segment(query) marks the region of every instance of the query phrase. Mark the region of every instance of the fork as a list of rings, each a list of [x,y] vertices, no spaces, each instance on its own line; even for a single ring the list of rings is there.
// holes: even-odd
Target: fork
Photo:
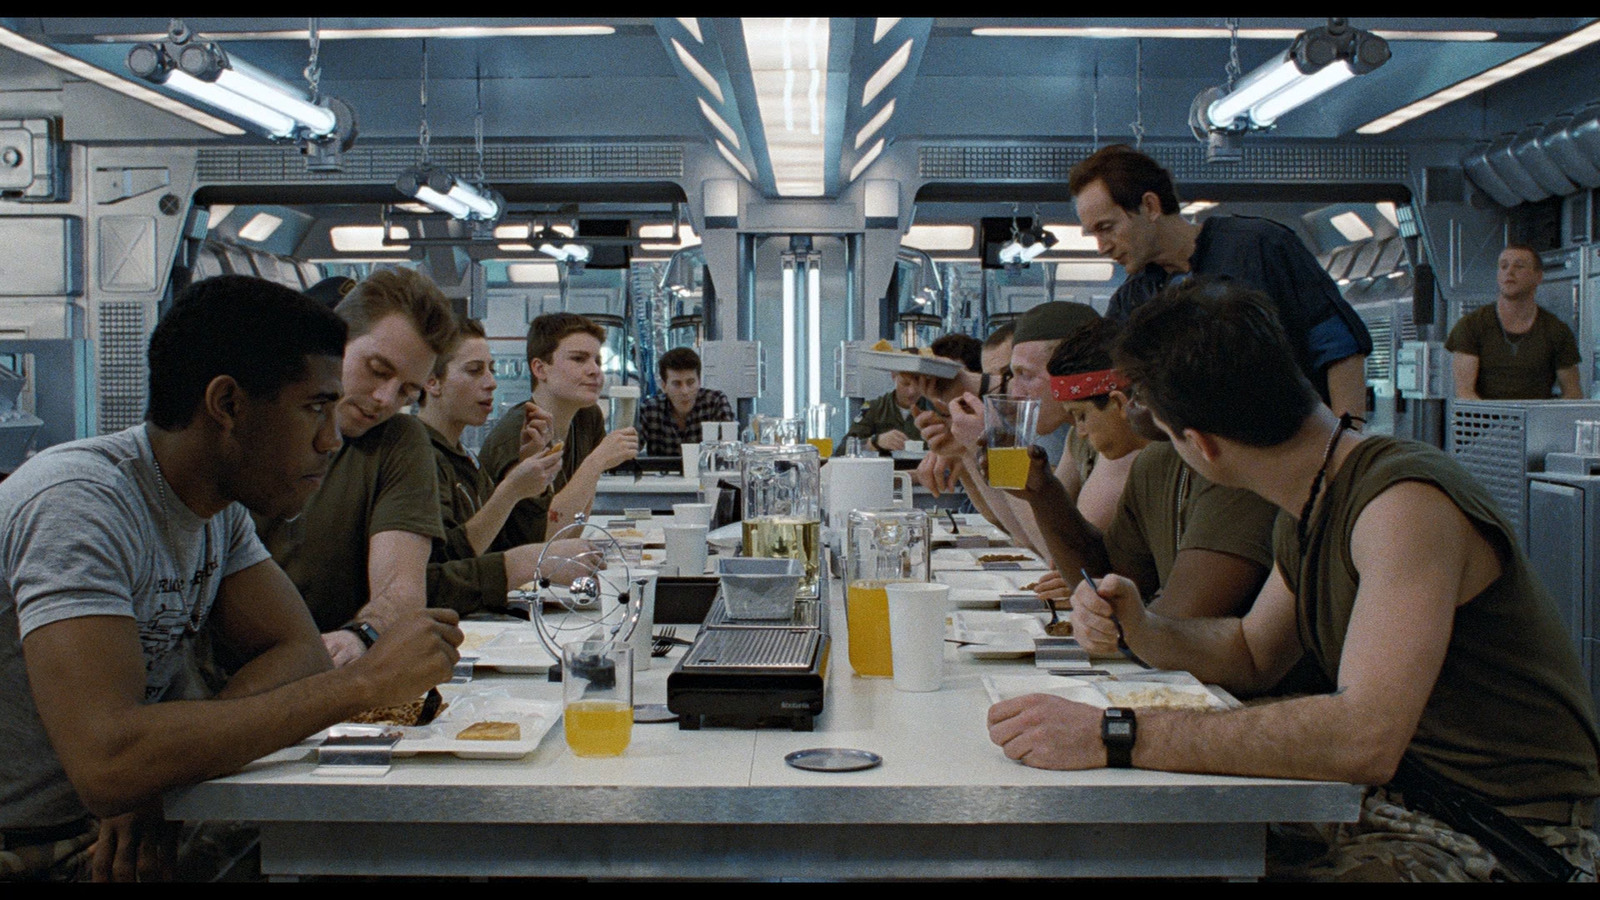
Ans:
[[[675,636],[675,627],[667,626],[655,635],[651,650],[651,658],[659,658],[667,656],[678,641]]]

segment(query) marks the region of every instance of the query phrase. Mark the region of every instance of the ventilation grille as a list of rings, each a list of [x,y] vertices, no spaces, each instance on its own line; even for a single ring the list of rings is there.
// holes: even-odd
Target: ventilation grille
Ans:
[[[1392,316],[1384,316],[1366,320],[1366,325],[1371,336],[1373,348],[1371,354],[1365,359],[1365,379],[1370,382],[1376,381],[1383,382],[1387,381],[1393,376],[1393,359],[1394,349]]]
[[[483,170],[490,181],[628,180],[678,178],[684,173],[682,144],[652,143],[486,145]],[[394,181],[402,171],[418,163],[418,147],[407,144],[358,146],[342,154],[343,172],[308,172],[303,157],[295,147],[201,148],[196,172],[202,182],[243,183],[263,182],[316,183],[381,183]],[[461,175],[471,175],[477,171],[476,152],[472,146],[432,145],[432,158],[437,164]]]
[[[1527,421],[1523,411],[1514,407],[1475,409],[1458,405],[1454,407],[1450,438],[1452,455],[1489,493],[1514,526],[1516,535],[1524,534],[1526,496],[1525,475],[1525,458],[1527,443]]]
[[[820,633],[813,629],[760,628],[744,629],[711,628],[695,642],[681,666],[686,670],[720,669],[727,668],[781,670],[805,670],[810,668],[818,647]]]
[[[1240,164],[1206,164],[1204,147],[1196,143],[1146,144],[1145,151],[1173,172],[1178,182],[1316,182],[1340,181],[1408,183],[1409,179],[1408,155],[1403,147],[1295,146],[1246,145]],[[1095,148],[1085,143],[1045,144],[975,144],[922,146],[919,151],[919,175],[926,180],[992,181],[1066,181],[1071,167],[1091,154]]]
[[[146,344],[149,338],[146,327],[145,304],[141,302],[106,302],[99,305],[99,356],[100,414],[99,431],[103,434],[115,432],[140,423],[144,418],[147,390]]]

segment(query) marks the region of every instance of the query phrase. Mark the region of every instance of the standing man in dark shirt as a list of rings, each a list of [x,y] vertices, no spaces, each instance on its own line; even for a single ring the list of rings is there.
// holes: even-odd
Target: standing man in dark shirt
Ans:
[[[657,363],[663,393],[644,400],[639,409],[639,429],[646,456],[678,456],[683,443],[695,444],[701,441],[703,422],[736,422],[734,410],[727,396],[723,392],[701,387],[702,364],[699,356],[689,347],[678,347],[664,353]]]
[[[1498,297],[1496,303],[1479,308],[1461,318],[1450,332],[1445,348],[1451,352],[1456,396],[1463,399],[1550,399],[1552,386],[1559,383],[1562,399],[1584,399],[1578,367],[1582,357],[1570,328],[1535,302],[1535,294],[1544,277],[1541,256],[1526,244],[1511,244],[1498,256]]]
[[[1167,284],[1195,274],[1227,275],[1263,293],[1270,299],[1303,373],[1334,412],[1362,416],[1366,408],[1364,362],[1372,347],[1370,334],[1326,273],[1291,230],[1263,218],[1214,215],[1197,227],[1181,217],[1172,175],[1150,157],[1123,144],[1104,147],[1074,167],[1068,179],[1083,230],[1098,241],[1100,253],[1123,266],[1129,277],[1113,295],[1106,317],[1125,322],[1132,311],[1155,296]]]

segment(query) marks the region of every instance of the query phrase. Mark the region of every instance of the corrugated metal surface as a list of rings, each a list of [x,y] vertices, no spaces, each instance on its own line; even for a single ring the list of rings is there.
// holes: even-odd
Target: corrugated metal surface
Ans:
[[[146,304],[142,302],[102,302],[99,307],[99,365],[100,415],[99,429],[102,434],[116,431],[138,424],[144,417],[148,385],[146,346],[149,333],[146,328]]]
[[[683,146],[675,143],[579,143],[571,144],[494,144],[485,147],[484,170],[491,181],[598,180],[626,180],[675,178],[683,176]],[[379,183],[393,181],[403,170],[418,163],[418,148],[412,144],[360,145],[343,154],[343,172],[307,172],[303,156],[293,147],[208,147],[199,149],[197,173],[201,182],[224,183]],[[473,146],[432,145],[433,162],[465,176],[476,172],[477,164]]]
[[[1146,144],[1143,149],[1171,170],[1179,181],[1232,182],[1409,182],[1409,163],[1406,148],[1390,146],[1277,146],[1261,143],[1246,145],[1242,162],[1235,164],[1206,164],[1204,147],[1196,143]],[[919,148],[919,175],[927,180],[988,181],[1065,181],[1072,166],[1094,152],[1088,143],[1020,144],[964,143],[925,145]]]

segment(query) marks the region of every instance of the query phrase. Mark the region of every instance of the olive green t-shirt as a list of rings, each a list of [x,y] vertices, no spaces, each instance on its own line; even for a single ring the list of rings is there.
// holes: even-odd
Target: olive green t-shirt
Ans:
[[[1445,493],[1499,552],[1505,571],[1482,592],[1457,609],[1444,661],[1408,751],[1448,780],[1502,806],[1549,801],[1584,800],[1600,796],[1600,743],[1593,703],[1570,638],[1551,600],[1532,572],[1508,522],[1486,492],[1457,462],[1431,446],[1376,435],[1362,440],[1327,483],[1324,505],[1308,525],[1307,551],[1302,554],[1293,517],[1281,516],[1274,535],[1277,566],[1296,598],[1300,642],[1335,684],[1360,582],[1350,548],[1355,523],[1367,504],[1399,481],[1424,481]]]
[[[899,430],[910,440],[923,440],[914,420],[917,411],[914,406],[909,413],[902,413],[898,404],[893,390],[869,402],[863,409],[861,414],[846,432],[845,438],[834,445],[833,456],[844,455],[849,436],[860,438],[864,444],[868,439],[892,430]]]
[[[578,410],[564,439],[563,464],[553,483],[552,490],[539,498],[521,500],[514,508],[501,532],[490,546],[494,550],[503,550],[529,543],[543,542],[546,537],[549,507],[554,494],[562,489],[570,476],[607,435],[604,417],[597,405]],[[525,402],[510,408],[491,430],[479,452],[479,462],[494,484],[498,484],[509,470],[520,461],[521,432],[525,419]]]
[[[430,426],[424,424],[434,452],[439,508],[445,535],[443,543],[435,542],[427,570],[427,590],[430,606],[454,609],[464,616],[482,610],[504,610],[508,586],[503,552],[491,551],[479,555],[474,552],[464,526],[480,509],[493,492],[494,485],[475,460]]]
[[[411,532],[437,540],[443,539],[433,454],[424,425],[410,415],[398,414],[358,437],[346,439],[323,482],[298,518],[257,523],[259,535],[304,598],[320,630],[326,632],[346,625],[369,600],[368,551],[370,536],[387,531]]]
[[[1272,535],[1278,509],[1252,492],[1213,484],[1187,467],[1170,443],[1151,442],[1132,464],[1116,513],[1105,534],[1105,544],[1113,571],[1137,582],[1144,597],[1151,598],[1166,583],[1179,550],[1200,549],[1226,553],[1255,562],[1268,569],[1273,563]]]
[[[1446,343],[1446,350],[1477,356],[1479,363],[1475,392],[1484,399],[1550,399],[1559,370],[1581,363],[1581,355],[1571,329],[1557,317],[1542,308],[1538,308],[1531,329],[1523,335],[1511,335],[1504,331],[1498,317],[1497,304],[1491,303],[1463,316],[1451,330]]]

